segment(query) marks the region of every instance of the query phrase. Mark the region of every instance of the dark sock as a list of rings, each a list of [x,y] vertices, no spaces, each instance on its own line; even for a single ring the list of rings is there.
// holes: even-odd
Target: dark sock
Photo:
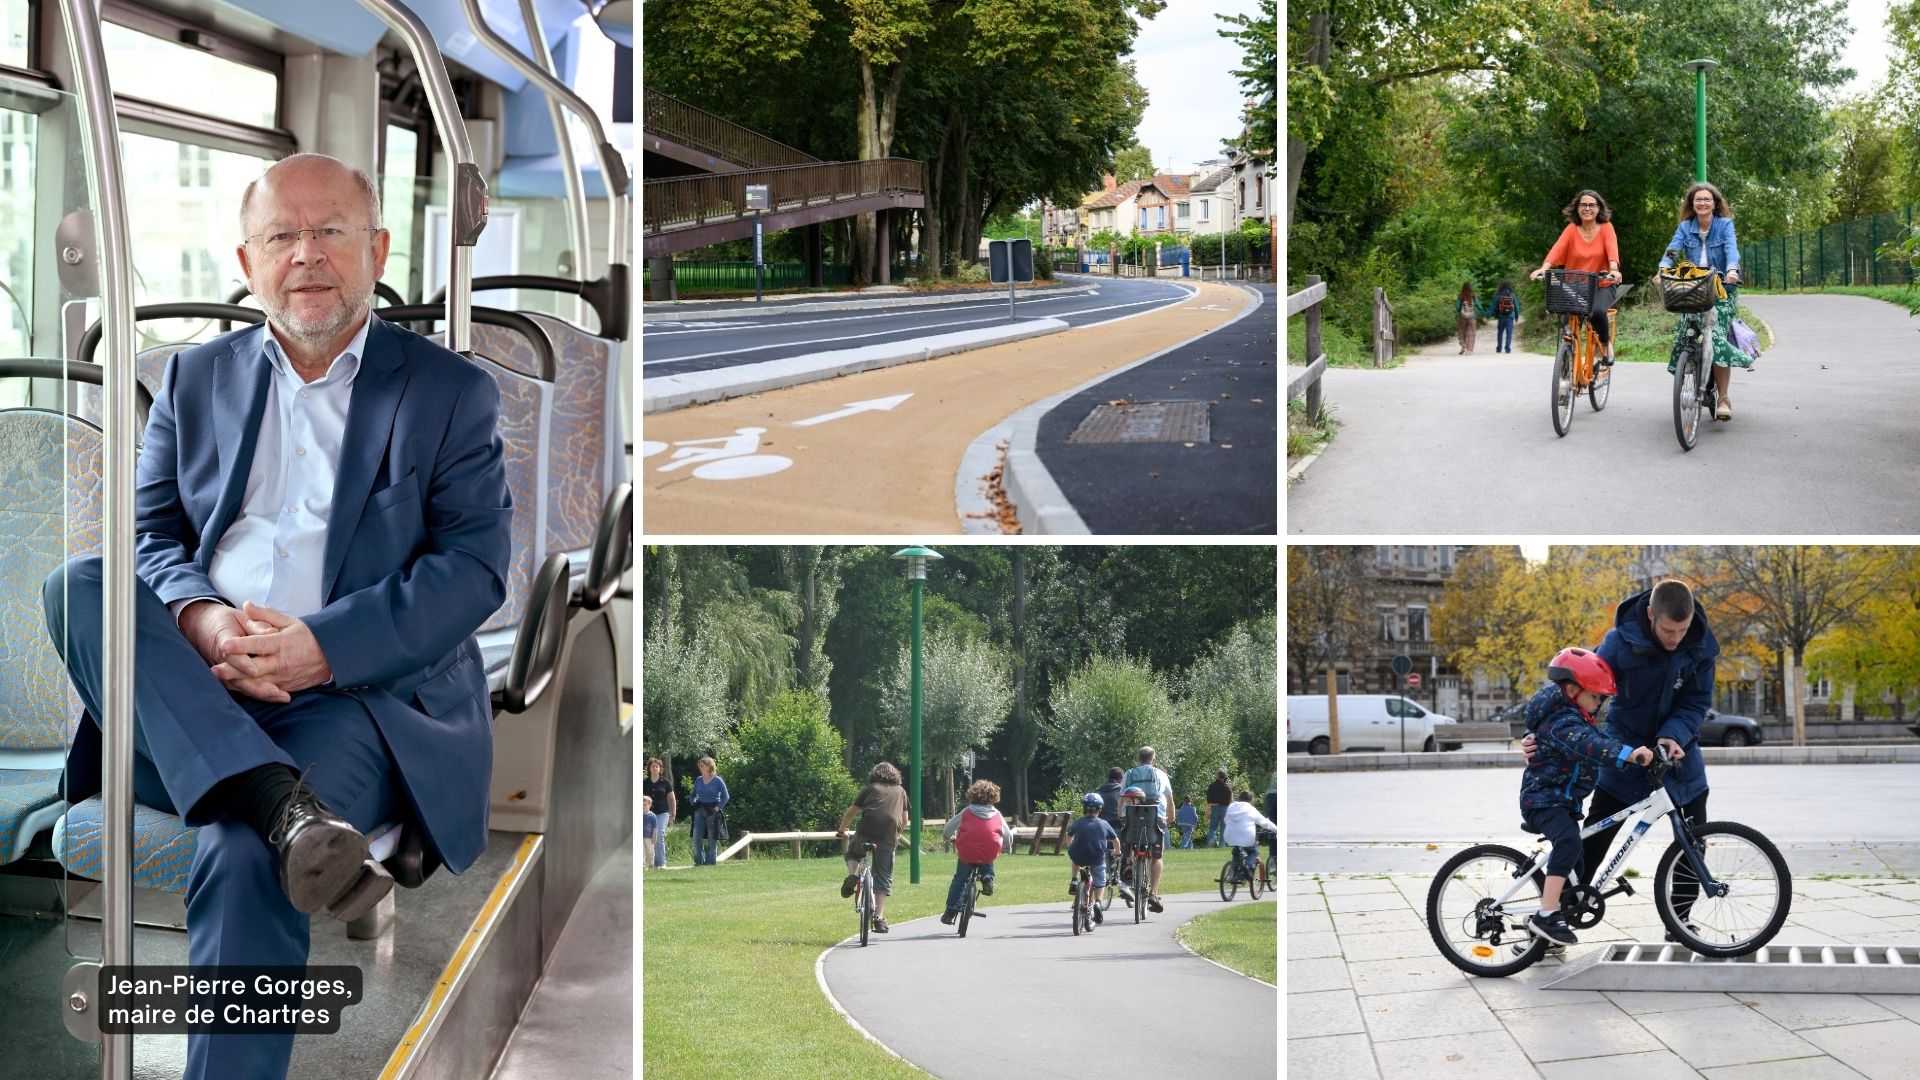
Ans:
[[[282,810],[299,788],[299,775],[290,767],[277,763],[269,763],[251,769],[221,781],[216,789],[227,811],[250,825],[263,837],[270,840]]]

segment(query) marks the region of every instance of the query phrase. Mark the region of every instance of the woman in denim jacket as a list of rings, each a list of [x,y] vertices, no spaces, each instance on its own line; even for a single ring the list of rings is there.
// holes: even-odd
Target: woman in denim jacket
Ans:
[[[1717,400],[1715,419],[1730,420],[1732,413],[1728,392],[1732,367],[1751,367],[1752,358],[1732,344],[1728,337],[1737,309],[1737,288],[1740,282],[1740,258],[1731,211],[1726,199],[1713,184],[1702,182],[1691,186],[1682,202],[1679,221],[1660,266],[1664,270],[1676,261],[1671,253],[1677,251],[1696,266],[1711,267],[1722,273],[1728,297],[1716,303],[1716,317],[1711,336],[1711,357]],[[1683,349],[1684,328],[1677,331],[1674,350],[1667,370],[1673,370]]]

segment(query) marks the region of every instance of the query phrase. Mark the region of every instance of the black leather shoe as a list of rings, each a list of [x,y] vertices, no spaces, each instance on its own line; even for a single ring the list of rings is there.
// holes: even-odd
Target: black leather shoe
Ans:
[[[295,909],[307,914],[317,913],[335,902],[359,882],[369,858],[368,841],[359,831],[320,802],[310,789],[302,785],[281,811],[278,823],[267,839],[281,859],[281,883]]]
[[[345,892],[328,905],[328,913],[340,921],[350,922],[367,913],[392,890],[395,880],[383,864],[370,858],[363,862],[357,877]]]
[[[395,883],[406,888],[418,888],[442,864],[434,853],[426,849],[421,828],[412,825],[402,827],[400,840],[394,851],[382,864]]]

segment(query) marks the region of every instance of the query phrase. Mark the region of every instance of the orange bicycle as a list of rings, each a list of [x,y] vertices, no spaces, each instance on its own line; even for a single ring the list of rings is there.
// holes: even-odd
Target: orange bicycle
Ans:
[[[1595,413],[1604,409],[1610,396],[1611,368],[1598,365],[1601,354],[1600,342],[1584,312],[1553,312],[1563,319],[1563,328],[1553,367],[1551,408],[1554,430],[1562,438],[1570,431],[1578,398],[1584,395]],[[1597,285],[1606,275],[1557,269],[1550,271],[1550,278],[1576,286],[1587,284]],[[1610,306],[1607,313],[1611,324],[1617,328],[1617,308]],[[1628,291],[1623,286],[1615,297],[1616,301]]]

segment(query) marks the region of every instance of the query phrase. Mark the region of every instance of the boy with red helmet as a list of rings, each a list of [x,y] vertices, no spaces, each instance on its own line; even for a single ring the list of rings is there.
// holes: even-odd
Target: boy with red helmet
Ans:
[[[1560,895],[1568,875],[1581,860],[1579,814],[1603,767],[1625,768],[1629,763],[1644,765],[1653,761],[1652,751],[1617,742],[1599,730],[1599,712],[1616,692],[1613,672],[1605,660],[1587,649],[1565,648],[1548,665],[1549,682],[1526,705],[1524,713],[1529,731],[1539,746],[1524,774],[1520,801],[1526,827],[1542,834],[1552,843],[1540,910],[1527,921],[1532,934],[1563,945],[1578,942],[1560,910]]]

